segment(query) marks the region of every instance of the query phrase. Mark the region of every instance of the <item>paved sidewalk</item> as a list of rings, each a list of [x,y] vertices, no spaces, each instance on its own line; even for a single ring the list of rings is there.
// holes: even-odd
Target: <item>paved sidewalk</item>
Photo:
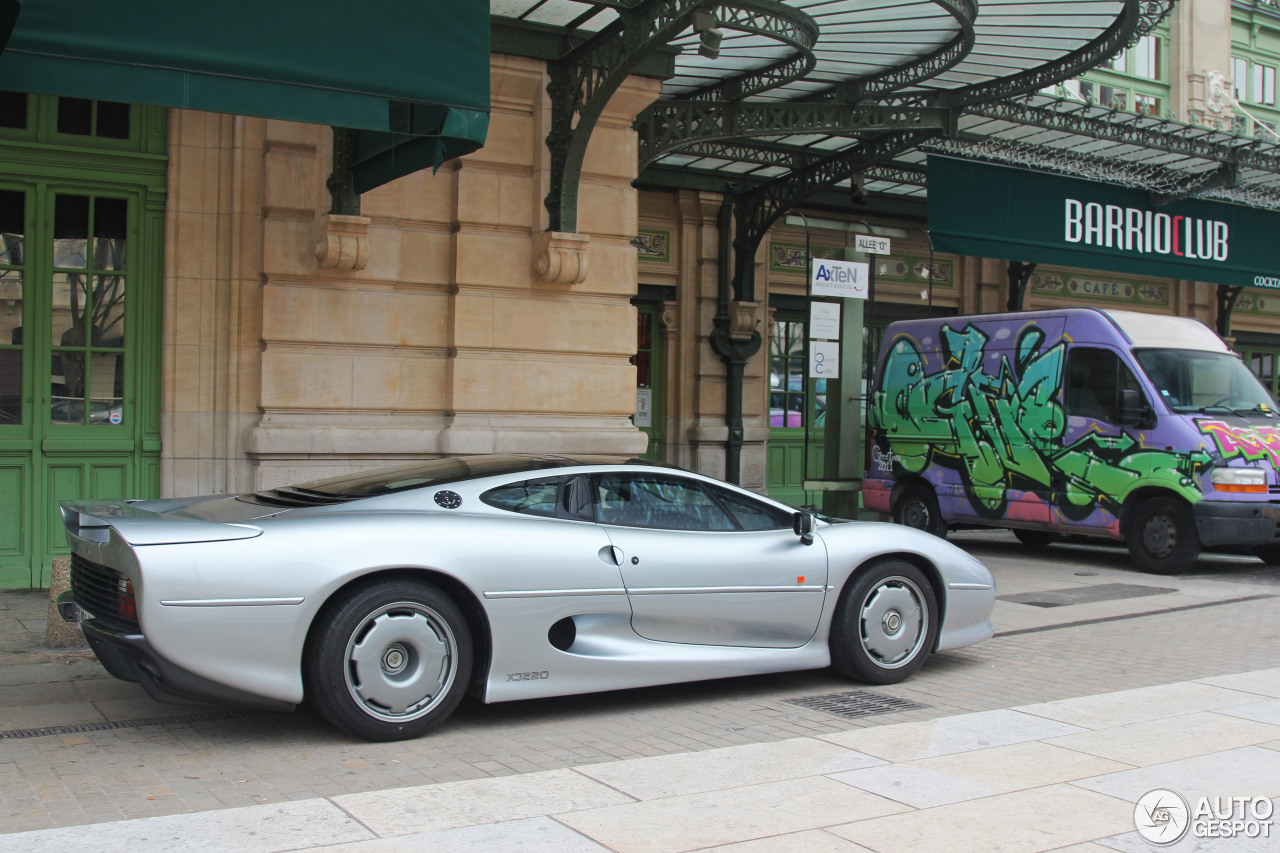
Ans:
[[[841,733],[493,778],[0,836],[0,853],[35,853],[89,847],[99,852],[230,850],[250,853],[318,849],[359,853],[398,851],[528,851],[649,853],[711,849],[747,851],[976,851],[1013,850],[1149,850],[1134,829],[1135,802],[1153,788],[1169,788],[1193,803],[1201,796],[1260,798],[1252,807],[1260,813],[1280,801],[1280,668]],[[1276,836],[1197,842],[1189,836],[1174,849],[1257,851],[1280,849],[1280,820],[1269,816],[1251,827]]]

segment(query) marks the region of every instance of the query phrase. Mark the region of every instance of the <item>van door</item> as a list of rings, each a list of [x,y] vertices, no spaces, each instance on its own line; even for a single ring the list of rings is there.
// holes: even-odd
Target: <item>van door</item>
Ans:
[[[1067,421],[1062,449],[1051,467],[1053,482],[1053,504],[1059,511],[1055,516],[1055,526],[1065,530],[1091,530],[1112,527],[1118,537],[1118,511],[1131,486],[1141,474],[1126,462],[1143,445],[1140,429],[1121,426],[1120,406],[1122,391],[1134,390],[1145,399],[1145,395],[1134,373],[1115,351],[1083,346],[1070,348],[1065,374],[1063,400]]]

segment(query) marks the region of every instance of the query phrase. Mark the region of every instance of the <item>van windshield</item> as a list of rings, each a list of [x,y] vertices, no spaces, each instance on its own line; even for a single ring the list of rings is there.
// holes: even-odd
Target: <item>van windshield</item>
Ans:
[[[1273,397],[1238,357],[1230,354],[1176,349],[1146,349],[1135,352],[1139,362],[1161,398],[1175,412],[1224,410],[1236,413],[1268,413],[1277,411],[1277,405]]]

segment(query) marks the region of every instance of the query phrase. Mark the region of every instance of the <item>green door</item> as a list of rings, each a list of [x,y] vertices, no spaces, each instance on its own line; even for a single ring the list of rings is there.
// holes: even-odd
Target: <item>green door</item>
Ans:
[[[25,105],[25,125],[15,128],[17,111],[5,113],[0,143],[0,588],[44,586],[53,557],[67,552],[57,509],[60,500],[146,498],[157,494],[159,457],[159,314],[165,162],[163,156],[145,156],[143,136],[155,129],[155,111],[118,104],[31,97]]]
[[[804,479],[822,479],[824,468],[824,431],[826,392],[826,381],[806,379],[806,323],[802,317],[778,313],[770,339],[768,400],[770,431],[766,455],[766,483],[769,495],[775,499],[798,506],[813,504],[819,496],[817,492],[806,492],[803,487]]]

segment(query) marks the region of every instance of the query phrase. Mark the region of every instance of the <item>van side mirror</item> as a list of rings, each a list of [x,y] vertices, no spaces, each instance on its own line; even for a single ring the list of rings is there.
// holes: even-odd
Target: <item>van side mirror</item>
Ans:
[[[806,512],[795,512],[792,517],[793,523],[793,532],[799,537],[802,544],[807,545],[812,545],[814,540],[813,527],[813,515]]]
[[[1140,391],[1133,389],[1122,389],[1119,413],[1119,421],[1122,426],[1134,426],[1141,427],[1150,424],[1153,413]]]

